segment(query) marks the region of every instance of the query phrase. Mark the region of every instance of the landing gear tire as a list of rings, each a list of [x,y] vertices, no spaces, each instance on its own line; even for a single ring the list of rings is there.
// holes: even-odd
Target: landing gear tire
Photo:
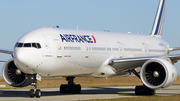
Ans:
[[[81,85],[77,84],[78,85],[61,85],[60,88],[60,93],[67,93],[76,94],[80,94],[81,92]]]
[[[155,95],[155,90],[147,88],[146,89],[146,95]]]
[[[142,86],[136,86],[135,89],[135,94],[138,95],[142,95],[143,93],[142,89],[143,91]]]
[[[62,84],[60,87],[60,93],[68,93],[68,85],[66,85]]]
[[[155,90],[149,88],[145,86],[136,86],[135,90],[135,94],[138,95],[154,95],[155,94]]]
[[[34,98],[34,89],[30,89],[29,96],[30,98]]]
[[[75,87],[76,89],[76,93],[79,94],[81,93],[81,85],[79,84],[74,86],[77,86]]]
[[[30,89],[29,96],[30,98],[34,98],[35,95],[37,97],[35,98],[40,98],[41,96],[41,91],[42,90],[38,89],[34,92],[34,89]]]
[[[41,96],[41,90],[39,89],[37,89],[35,93],[36,98],[40,98]]]

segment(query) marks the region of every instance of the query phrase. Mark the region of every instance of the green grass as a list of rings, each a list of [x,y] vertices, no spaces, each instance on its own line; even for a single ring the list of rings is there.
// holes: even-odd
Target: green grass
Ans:
[[[180,95],[171,95],[169,96],[151,96],[137,97],[133,97],[121,98],[107,99],[98,99],[84,100],[77,100],[80,101],[179,101],[180,99]]]

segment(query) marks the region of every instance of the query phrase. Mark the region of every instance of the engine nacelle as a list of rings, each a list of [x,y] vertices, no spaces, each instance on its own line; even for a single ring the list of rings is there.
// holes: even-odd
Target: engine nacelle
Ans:
[[[26,74],[24,73],[19,69],[18,69],[14,63],[13,59],[10,59],[10,60],[6,62],[4,66],[2,71],[3,77],[7,84],[11,85],[9,86],[18,87],[24,87],[30,85],[32,82],[32,80],[27,80],[26,78]]]
[[[177,77],[177,73],[176,68],[171,64],[173,63],[171,63],[165,59],[161,58],[154,58],[149,60],[144,63],[141,69],[140,76],[143,83],[143,84],[149,88],[153,89],[164,88],[169,86],[173,84],[175,81]]]

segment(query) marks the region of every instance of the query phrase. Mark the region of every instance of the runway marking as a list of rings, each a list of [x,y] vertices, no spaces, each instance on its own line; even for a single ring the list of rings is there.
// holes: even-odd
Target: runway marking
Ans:
[[[6,87],[6,85],[0,85],[0,87]]]

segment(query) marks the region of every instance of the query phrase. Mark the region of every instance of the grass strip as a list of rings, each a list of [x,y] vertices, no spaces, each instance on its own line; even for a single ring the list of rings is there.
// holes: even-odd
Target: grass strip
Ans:
[[[121,98],[107,99],[97,99],[83,100],[77,100],[80,101],[179,101],[180,99],[180,95],[170,95],[168,96],[151,96],[137,97],[133,97]]]

